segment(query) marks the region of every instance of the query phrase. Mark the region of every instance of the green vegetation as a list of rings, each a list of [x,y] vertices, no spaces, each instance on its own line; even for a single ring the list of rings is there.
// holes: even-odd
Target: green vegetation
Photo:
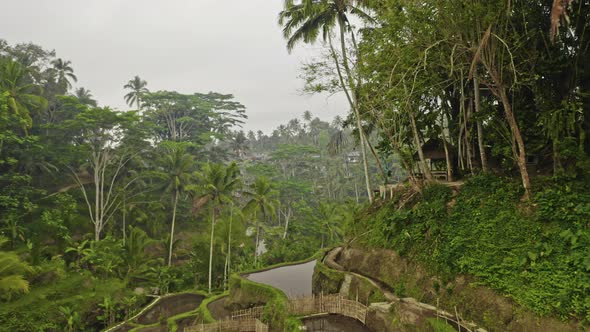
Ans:
[[[230,95],[213,92],[184,94],[173,91],[149,91],[147,82],[137,75],[125,85],[125,100],[135,110],[119,111],[98,104],[88,89],[72,86],[77,82],[72,63],[34,44],[11,45],[0,41],[0,231],[2,235],[0,257],[3,267],[0,277],[0,323],[11,331],[43,330],[56,326],[71,330],[98,330],[130,318],[146,301],[146,296],[206,288],[210,294],[228,289],[230,274],[279,262],[299,260],[340,241],[342,232],[338,223],[352,217],[351,208],[337,209],[353,196],[354,182],[338,182],[353,178],[351,166],[341,163],[343,156],[354,148],[352,144],[343,145],[337,154],[329,156],[326,145],[331,134],[340,130],[340,121],[333,126],[306,113],[303,126],[296,118],[271,136],[237,131],[246,118],[245,107]],[[322,198],[327,190],[330,198],[329,203]]]
[[[391,249],[437,276],[435,294],[454,292],[447,282],[463,274],[473,285],[485,285],[537,314],[588,324],[590,317],[590,113],[590,1],[436,0],[415,1],[287,0],[278,17],[289,52],[300,43],[317,43],[324,52],[301,67],[305,93],[341,93],[348,101],[349,113],[328,123],[306,111],[268,133],[240,130],[247,118],[246,108],[230,94],[214,92],[149,91],[147,81],[136,75],[123,85],[121,95],[130,110],[117,110],[99,103],[88,89],[79,86],[73,63],[33,43],[11,45],[0,39],[0,329],[11,331],[96,331],[129,319],[147,302],[147,296],[190,291],[205,291],[210,295],[230,291],[229,303],[235,307],[266,303],[265,320],[280,329],[292,329],[297,322],[284,318],[285,295],[275,289],[240,278],[239,272],[305,259],[322,249],[341,244]],[[330,292],[337,292],[344,276],[318,263],[315,282]],[[180,318],[196,317],[212,321],[206,307],[159,320],[174,331]],[[353,278],[352,287],[368,301],[384,300],[364,278]],[[384,280],[397,294],[413,295],[425,292],[416,282]],[[484,323],[493,323],[498,313],[485,311]]]
[[[427,321],[428,323],[432,328],[434,332],[452,332],[456,330],[446,322],[444,320],[433,318],[428,318]]]
[[[522,195],[522,189],[517,183],[510,179],[482,175],[469,179],[455,197],[446,185],[433,185],[425,188],[420,195],[400,210],[398,202],[388,204],[375,213],[367,214],[361,218],[358,224],[350,225],[350,236],[359,235],[359,241],[368,246],[393,249],[402,255],[422,263],[432,272],[443,277],[442,283],[458,274],[467,274],[475,276],[478,283],[488,286],[510,296],[518,303],[542,315],[555,315],[565,319],[573,315],[582,320],[589,319],[590,308],[587,295],[590,290],[590,232],[587,225],[588,215],[587,207],[589,187],[588,182],[562,178],[556,179],[539,179],[539,188],[545,188],[535,193],[532,199],[535,205],[524,205],[519,199]],[[372,229],[376,231],[361,236],[365,229]]]

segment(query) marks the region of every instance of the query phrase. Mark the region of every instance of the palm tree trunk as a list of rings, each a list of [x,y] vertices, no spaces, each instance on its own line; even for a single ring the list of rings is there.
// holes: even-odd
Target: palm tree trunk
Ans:
[[[212,292],[212,270],[213,248],[214,237],[215,219],[215,207],[213,206],[211,219],[212,219],[211,229],[210,242],[209,264],[208,281],[208,293],[211,294]]]
[[[341,49],[343,60],[343,65],[348,77],[349,87],[352,91],[349,91],[344,80],[336,54],[331,41],[331,37],[329,37],[329,43],[331,51],[336,67],[339,79],[348,101],[355,115],[358,130],[364,169],[366,186],[368,197],[370,202],[373,203],[373,195],[370,181],[365,143],[366,138],[363,129],[359,110],[356,103],[355,90],[355,86],[348,63],[346,52],[345,35],[344,24],[341,19],[339,22],[341,45]]]
[[[174,232],[176,215],[177,205],[179,193],[178,190],[175,190],[175,194],[173,206],[173,213],[171,229],[170,238],[168,261],[168,266],[171,266],[172,252],[174,240]]]
[[[255,249],[255,257],[254,264],[256,267],[257,263],[258,254],[259,238],[259,233],[260,227],[258,217],[256,211],[254,215],[255,216],[256,226],[256,230]]]
[[[226,263],[226,272],[224,280],[225,280],[225,286],[227,287],[228,276],[230,273],[231,253],[231,237],[233,218],[233,202],[232,205],[230,212],[230,219],[228,237],[228,249]]]
[[[123,245],[125,245],[126,239],[126,195],[124,192],[123,201],[123,221],[123,230],[122,228],[123,234]]]
[[[488,171],[487,160],[484,143],[483,134],[483,128],[481,120],[477,120],[477,124],[478,146],[480,155],[482,170],[484,173]],[[474,86],[475,106],[475,113],[478,114],[480,113],[480,109],[481,103],[479,81],[476,74],[474,75],[473,82]]]

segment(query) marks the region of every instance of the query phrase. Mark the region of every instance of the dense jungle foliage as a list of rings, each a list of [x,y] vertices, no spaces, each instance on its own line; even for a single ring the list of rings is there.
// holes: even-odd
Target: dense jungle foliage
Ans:
[[[194,289],[213,294],[229,289],[231,273],[309,257],[320,249],[351,241],[373,247],[393,249],[447,278],[465,273],[538,314],[586,323],[590,320],[590,139],[590,0],[521,1],[515,0],[404,1],[400,0],[286,0],[278,18],[289,51],[301,44],[317,43],[323,53],[302,65],[303,92],[342,94],[349,104],[347,116],[327,122],[302,109],[302,117],[288,120],[270,133],[240,130],[247,119],[246,108],[230,94],[214,92],[149,91],[147,81],[137,76],[121,84],[129,110],[117,110],[100,104],[85,87],[79,87],[72,63],[33,43],[10,44],[0,39],[0,331],[97,331],[134,315],[154,295]]]
[[[510,297],[523,306],[541,315],[552,315],[567,319],[575,317],[581,320],[589,320],[590,306],[590,233],[588,222],[590,215],[589,182],[562,178],[544,178],[532,183],[543,188],[534,193],[532,206],[525,205],[519,200],[524,190],[512,179],[486,175],[470,178],[459,191],[454,193],[449,187],[437,184],[426,187],[420,194],[412,197],[406,196],[399,201],[387,203],[374,212],[367,213],[348,228],[350,237],[369,247],[392,249],[404,256],[421,263],[433,273],[443,277],[442,283],[459,274],[475,276],[478,283],[491,287]]]

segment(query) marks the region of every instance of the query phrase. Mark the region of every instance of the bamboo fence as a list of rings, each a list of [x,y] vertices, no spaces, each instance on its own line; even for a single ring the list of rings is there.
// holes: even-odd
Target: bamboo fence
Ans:
[[[367,306],[357,301],[347,299],[339,294],[327,295],[325,295],[307,297],[288,299],[287,314],[299,316],[306,316],[322,314],[336,314],[356,319],[365,325],[366,322]],[[190,327],[185,330],[189,332],[208,332],[227,331],[248,332],[246,331],[264,332],[268,332],[268,326],[260,321],[264,311],[264,306],[260,306],[233,312],[230,320],[225,320],[210,324],[203,324]]]

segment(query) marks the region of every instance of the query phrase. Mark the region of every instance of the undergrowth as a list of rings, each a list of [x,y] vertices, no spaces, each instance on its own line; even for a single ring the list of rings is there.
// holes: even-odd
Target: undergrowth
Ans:
[[[450,188],[437,184],[426,187],[415,204],[400,209],[395,203],[387,204],[378,210],[362,214],[357,223],[349,226],[348,232],[350,237],[357,237],[364,245],[395,250],[403,256],[416,260],[433,272],[447,279],[460,274],[474,275],[478,282],[506,294],[520,304],[538,314],[590,321],[590,185],[589,181],[561,178],[539,179],[535,187],[539,189],[529,203],[521,202],[522,192],[520,185],[511,179],[480,175],[469,179],[454,198]]]

